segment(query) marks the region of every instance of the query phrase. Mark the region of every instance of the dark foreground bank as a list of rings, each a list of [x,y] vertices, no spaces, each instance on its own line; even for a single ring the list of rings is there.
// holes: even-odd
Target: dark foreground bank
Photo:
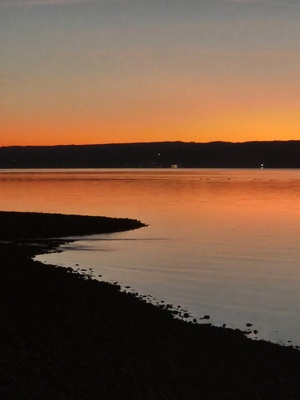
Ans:
[[[8,225],[22,215],[12,214],[6,218],[6,229],[14,231],[14,241],[0,244],[1,273],[0,280],[0,399],[26,399],[72,400],[149,399],[153,400],[166,399],[256,399],[300,399],[300,352],[292,348],[287,348],[265,342],[255,342],[245,338],[240,331],[197,325],[174,319],[168,311],[145,303],[131,294],[120,293],[118,286],[86,279],[72,270],[44,265],[31,259],[33,255],[53,248],[57,243],[43,239],[38,245],[18,240],[16,227]],[[36,221],[41,217],[41,225],[45,215],[35,214]],[[0,216],[1,230],[3,234],[3,212]],[[72,216],[74,227],[79,218]]]

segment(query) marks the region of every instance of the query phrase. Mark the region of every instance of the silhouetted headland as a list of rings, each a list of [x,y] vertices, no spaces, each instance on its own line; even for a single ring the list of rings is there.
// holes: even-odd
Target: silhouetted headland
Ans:
[[[128,229],[141,226],[141,223],[122,219],[118,230],[118,220],[44,214],[0,212],[1,235],[0,250],[1,264],[0,287],[0,324],[1,328],[0,353],[0,399],[65,400],[133,399],[138,400],[228,399],[253,400],[300,399],[300,352],[292,347],[285,347],[266,342],[247,339],[242,331],[214,327],[208,324],[200,325],[174,318],[169,306],[155,306],[142,301],[138,295],[121,292],[119,286],[91,279],[70,268],[47,266],[32,260],[33,255],[55,249],[59,242],[46,237],[64,236],[71,231],[75,234],[98,233],[125,229],[125,220]],[[204,316],[204,321],[209,321],[209,316]],[[44,228],[48,223],[49,234]]]
[[[46,146],[0,147],[0,168],[160,168],[168,168],[174,165],[184,168],[259,168],[262,163],[267,168],[300,168],[300,141],[260,141],[240,143],[222,142],[199,143],[189,142],[165,142],[86,145]]]
[[[101,233],[108,233],[124,231],[140,228],[146,225],[137,220],[124,218],[114,218],[98,216],[92,216],[70,215],[59,214],[20,212],[0,212],[0,240],[3,239],[49,238],[86,235]]]

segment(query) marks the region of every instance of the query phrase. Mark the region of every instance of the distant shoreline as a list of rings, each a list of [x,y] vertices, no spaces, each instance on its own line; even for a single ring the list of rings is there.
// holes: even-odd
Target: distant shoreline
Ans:
[[[0,212],[1,240],[8,243],[0,243],[1,274],[0,285],[0,306],[3,311],[0,315],[1,331],[0,352],[0,398],[23,399],[86,399],[90,400],[131,399],[217,399],[300,399],[300,381],[299,376],[300,352],[292,347],[286,347],[262,341],[256,342],[246,338],[241,331],[194,324],[175,319],[166,308],[148,304],[133,294],[120,292],[118,285],[114,285],[89,279],[71,269],[45,265],[31,259],[34,255],[54,250],[61,241],[49,237],[61,237],[72,230],[74,234],[94,233],[128,229],[145,226],[141,222],[133,220],[95,217],[66,216],[58,214],[51,214]],[[48,224],[48,236],[44,229]]]
[[[300,168],[300,141],[293,140],[291,141],[232,142],[210,142],[206,143],[184,142],[163,142],[81,145],[37,146],[20,146],[0,147],[0,169],[46,168],[169,168],[174,164],[181,168],[260,168],[261,164],[266,168]]]

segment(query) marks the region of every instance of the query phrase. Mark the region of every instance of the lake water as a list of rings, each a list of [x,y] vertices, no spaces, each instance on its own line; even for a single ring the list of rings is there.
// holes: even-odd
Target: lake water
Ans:
[[[0,210],[51,212],[136,218],[149,225],[145,228],[128,232],[79,238],[73,243],[63,246],[63,252],[39,256],[39,260],[49,263],[93,270],[94,276],[107,281],[116,281],[143,295],[150,294],[153,301],[163,301],[186,308],[196,319],[208,314],[213,324],[245,329],[248,322],[254,325],[250,328],[258,331],[257,337],[278,342],[300,345],[300,245],[300,170],[229,170],[199,169],[192,170],[176,169],[156,170],[0,170]]]

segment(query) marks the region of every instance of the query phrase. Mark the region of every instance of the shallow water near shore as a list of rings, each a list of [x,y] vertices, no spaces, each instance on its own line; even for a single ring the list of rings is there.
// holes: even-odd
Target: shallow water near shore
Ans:
[[[152,301],[163,301],[186,308],[196,319],[209,314],[211,323],[245,330],[247,322],[253,324],[250,329],[259,331],[251,336],[284,343],[300,344],[300,324],[298,320],[300,309],[300,250],[299,246],[300,228],[300,170],[152,170],[27,170],[0,171],[1,210],[50,212],[135,218],[147,223],[148,227],[134,231],[112,234],[84,237],[62,247],[63,252],[37,256],[40,261],[92,271],[95,277],[111,282],[116,281],[129,290],[151,295]]]

